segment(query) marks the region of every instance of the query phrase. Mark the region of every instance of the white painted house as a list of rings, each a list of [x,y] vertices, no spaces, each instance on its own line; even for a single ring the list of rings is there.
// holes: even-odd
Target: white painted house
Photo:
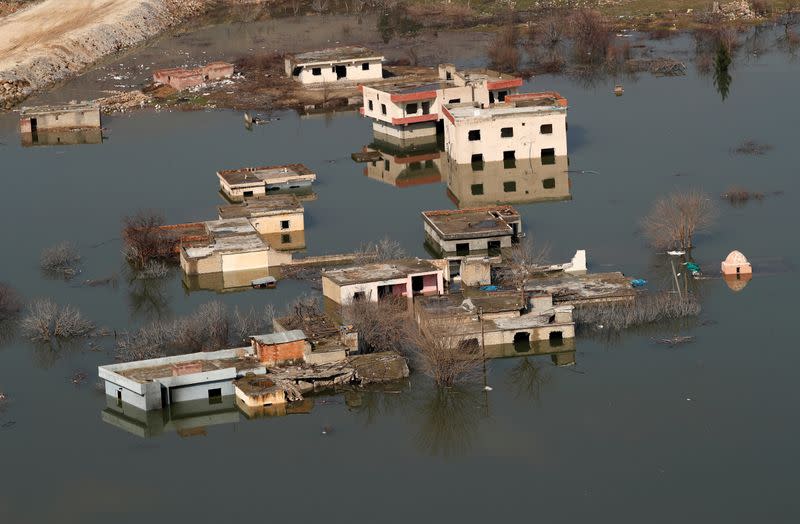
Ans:
[[[506,97],[504,102],[484,107],[477,103],[448,104],[443,107],[445,151],[456,164],[480,164],[486,162],[504,162],[511,168],[515,167],[517,159],[541,158],[543,162],[552,162],[553,157],[567,156],[567,100],[554,92],[513,95]]]
[[[416,259],[405,259],[352,267],[335,269],[324,271],[322,275],[323,295],[337,304],[347,305],[356,300],[367,300],[375,302],[384,297],[393,296],[411,297],[417,295],[444,294],[444,270],[431,261]]]
[[[349,82],[365,82],[379,80],[383,77],[382,63],[384,56],[365,47],[351,46],[345,46],[289,55],[285,59],[285,72],[287,76],[308,86]]]

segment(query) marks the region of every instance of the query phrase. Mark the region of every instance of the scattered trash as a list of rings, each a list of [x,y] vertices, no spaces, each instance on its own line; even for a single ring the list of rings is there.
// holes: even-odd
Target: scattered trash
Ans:
[[[324,435],[328,435],[332,434],[333,430],[333,427],[331,426],[324,426],[322,429],[321,434]]]
[[[614,91],[613,91],[616,96],[622,96],[623,92],[624,94],[624,89],[622,85],[621,84],[617,84],[614,88]]]
[[[81,385],[88,378],[87,374],[81,371],[78,371],[72,376],[71,381],[74,385]]]
[[[689,272],[694,276],[696,277],[700,275],[701,273],[700,266],[697,264],[693,262],[687,262],[683,264]]]
[[[484,286],[480,286],[482,287],[478,288],[482,291],[487,291],[492,292],[497,291],[499,290],[498,286],[494,285],[488,285]]]
[[[671,347],[681,344],[690,342],[694,340],[694,336],[675,336],[670,338],[654,339],[657,343],[669,345]]]
[[[631,280],[631,285],[636,288],[641,287],[647,284],[647,280],[643,279],[635,279]]]
[[[486,391],[492,391],[493,389],[492,387],[487,385],[483,389]]]

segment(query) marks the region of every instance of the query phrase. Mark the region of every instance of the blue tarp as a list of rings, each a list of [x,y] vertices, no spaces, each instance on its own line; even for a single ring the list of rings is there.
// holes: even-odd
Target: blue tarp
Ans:
[[[644,279],[633,279],[630,284],[634,287],[641,287],[647,284],[647,281]]]
[[[498,291],[499,288],[497,286],[493,285],[486,285],[488,286],[484,286],[480,287],[480,290],[483,291]]]

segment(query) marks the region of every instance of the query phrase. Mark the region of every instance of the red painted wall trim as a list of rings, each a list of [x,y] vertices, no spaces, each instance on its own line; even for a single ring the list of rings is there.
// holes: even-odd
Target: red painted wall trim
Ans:
[[[514,87],[518,87],[522,86],[523,82],[522,78],[512,78],[514,79],[496,81],[492,82],[487,82],[487,88],[490,90],[495,90]]]
[[[423,122],[433,121],[437,121],[439,118],[438,114],[434,113],[430,113],[432,114],[414,116],[410,117],[400,118],[392,118],[392,125],[404,125]]]
[[[427,91],[411,93],[403,94],[392,94],[389,99],[393,102],[405,102],[423,100],[431,99],[435,99],[438,93],[434,90],[432,91]]]

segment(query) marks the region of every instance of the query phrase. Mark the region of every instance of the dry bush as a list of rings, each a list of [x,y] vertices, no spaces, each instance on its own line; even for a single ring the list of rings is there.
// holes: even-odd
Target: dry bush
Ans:
[[[551,15],[544,17],[537,25],[529,27],[528,38],[530,42],[549,48],[557,47],[562,41],[564,37],[564,21],[563,16],[555,15]]]
[[[176,240],[174,236],[161,227],[164,223],[164,217],[160,213],[150,210],[143,210],[123,218],[123,236],[125,244],[124,254],[126,259],[136,267],[143,268],[150,260],[173,257]]]
[[[653,246],[658,249],[691,249],[693,245],[693,236],[698,232],[706,231],[715,221],[717,214],[716,206],[708,196],[701,192],[693,190],[686,192],[676,192],[660,198],[654,203],[649,213],[642,221],[642,225],[645,235]]]
[[[382,298],[378,301],[356,300],[342,309],[342,316],[345,323],[353,325],[358,334],[359,344],[359,351],[366,353],[392,351],[404,353],[407,345],[410,320],[408,312],[408,298],[395,296]]]
[[[761,200],[765,197],[764,193],[758,192],[753,192],[738,186],[731,186],[726,192],[722,194],[722,198],[728,201],[732,206],[741,206],[752,200]]]
[[[5,283],[0,282],[0,322],[16,317],[19,313],[22,307],[22,300],[17,292],[12,287]]]
[[[25,336],[32,340],[45,341],[56,339],[66,339],[90,336],[95,326],[88,320],[73,306],[68,305],[63,307],[58,305],[50,299],[39,299],[30,304],[27,312],[20,325]]]
[[[576,324],[580,326],[591,325],[598,325],[611,330],[620,330],[631,327],[684,318],[699,315],[701,306],[694,296],[690,295],[684,298],[674,293],[661,292],[638,295],[633,301],[625,302],[609,302],[592,305],[584,305],[576,308],[574,316]]]
[[[612,33],[610,27],[604,18],[599,12],[587,9],[581,9],[574,12],[569,19],[569,29],[573,44],[573,49],[577,62],[585,64],[599,64],[606,58],[608,49],[612,40]]]
[[[772,149],[772,146],[768,144],[758,142],[752,139],[747,139],[731,151],[736,154],[760,156],[765,154]]]
[[[237,71],[266,71],[278,69],[283,70],[284,67],[285,53],[273,52],[271,53],[259,53],[243,56],[235,60],[234,64]]]
[[[549,255],[549,246],[544,245],[540,246],[534,244],[532,239],[526,238],[513,246],[504,257],[504,270],[500,276],[500,281],[505,285],[518,290],[524,294],[524,288],[527,282],[536,274],[540,272]]]
[[[169,272],[169,267],[164,262],[156,260],[150,260],[145,262],[141,269],[136,272],[135,279],[140,280],[149,280],[163,278],[167,276]]]
[[[360,264],[391,261],[404,258],[407,254],[399,242],[390,238],[387,236],[376,242],[370,242],[362,245],[360,249],[356,252],[355,263]]]
[[[266,308],[261,314],[252,309],[243,313],[237,309],[231,314],[221,302],[210,302],[200,306],[196,311],[186,316],[168,320],[159,320],[117,339],[117,356],[120,360],[129,361],[160,357],[165,355],[217,350],[240,345],[251,335],[272,332],[273,308]]]
[[[479,378],[483,360],[483,353],[479,344],[465,343],[460,337],[449,335],[458,331],[458,319],[422,319],[419,324],[419,330],[412,331],[409,338],[412,359],[418,370],[432,379],[440,387],[451,387],[457,384],[471,381]]]
[[[43,250],[40,257],[40,266],[43,270],[61,273],[67,276],[74,276],[77,272],[77,264],[81,258],[74,244],[65,241],[50,247]]]
[[[517,72],[519,67],[520,55],[517,45],[519,37],[519,32],[516,25],[509,25],[496,34],[488,50],[488,56],[491,67],[501,72],[512,73]]]

